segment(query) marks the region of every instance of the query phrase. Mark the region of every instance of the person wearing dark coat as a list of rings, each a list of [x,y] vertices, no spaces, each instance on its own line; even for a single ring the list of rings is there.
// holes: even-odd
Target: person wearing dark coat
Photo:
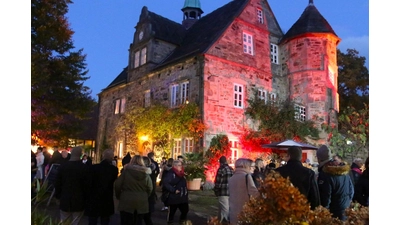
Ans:
[[[163,193],[169,193],[166,203],[169,207],[169,213],[167,219],[167,224],[170,225],[174,224],[174,216],[178,208],[180,212],[180,218],[178,223],[183,224],[187,221],[187,215],[189,211],[188,196],[187,183],[184,174],[184,169],[182,163],[182,161],[178,160],[174,160],[172,169],[168,171],[162,186]]]
[[[261,158],[257,158],[255,161],[255,168],[252,174],[252,177],[255,184],[257,188],[259,188],[261,184],[260,180],[263,181],[265,180],[266,173],[263,160]]]
[[[121,163],[122,161],[122,164],[123,168],[126,164],[130,164],[128,163],[130,162],[132,157],[131,158],[130,152],[126,152],[128,153],[123,157]]]
[[[214,181],[214,192],[215,194],[218,198],[218,220],[222,223],[226,223],[226,225],[229,221],[229,186],[228,181],[231,176],[232,176],[234,171],[233,168],[228,165],[227,160],[225,156],[220,156],[219,161],[220,165],[217,171]]]
[[[365,162],[365,168],[366,168],[363,172],[355,186],[355,191],[353,200],[359,203],[364,206],[369,206],[369,156]]]
[[[163,182],[167,176],[168,172],[168,171],[172,169],[174,159],[173,158],[169,158],[166,163],[163,167],[161,171],[161,178],[159,184],[162,187]],[[168,205],[163,200],[164,205],[161,210],[162,211],[168,210]],[[162,202],[162,199],[161,200]]]
[[[280,173],[282,177],[286,178],[289,177],[290,182],[307,198],[312,210],[321,204],[320,199],[320,195],[316,178],[314,171],[308,168],[303,166],[301,162],[302,156],[302,151],[300,147],[294,146],[290,146],[287,151],[289,159],[287,164],[274,170]]]
[[[155,193],[156,184],[155,180],[153,181],[153,177],[152,176],[155,172],[156,166],[154,165],[149,157],[144,156],[142,157],[145,165],[147,167],[151,170],[151,172],[150,176],[152,180],[152,186],[153,188],[151,193],[148,199],[149,207],[149,212],[144,215],[143,219],[146,225],[153,225],[153,223],[151,217],[152,214],[155,210],[155,206],[157,198],[156,191]],[[135,225],[140,225],[142,224],[141,221],[137,221],[139,222]],[[155,179],[156,179],[155,177],[154,178]]]
[[[98,164],[94,164],[89,167],[89,186],[90,194],[88,197],[88,203],[85,209],[85,214],[88,218],[89,225],[97,225],[98,218],[100,218],[101,225],[108,225],[110,222],[110,216],[114,214],[114,182],[118,176],[118,168],[112,164],[114,152],[110,149],[106,149],[103,153],[102,161]]]
[[[87,182],[88,178],[88,167],[83,164],[80,159],[82,152],[82,147],[78,146],[79,147],[74,147],[71,151],[71,157],[69,161],[64,163],[60,165],[56,178],[55,185],[55,197],[59,199],[60,205],[60,218],[61,222],[70,221],[72,225],[78,225],[83,215],[87,198],[89,194]]]
[[[83,164],[91,166],[92,165],[92,161],[90,157],[88,157],[85,153],[82,157],[82,160],[81,160]]]
[[[121,162],[122,164],[122,168],[120,172],[122,175],[123,168],[124,170],[125,165],[129,164],[132,158],[130,154],[130,152],[126,152],[128,153],[123,157]]]
[[[348,164],[339,162],[332,159],[331,154],[329,149],[326,145],[322,145],[317,151],[317,156],[319,164],[318,173],[318,184],[320,195],[321,205],[326,208],[332,213],[334,217],[338,218],[343,221],[347,219],[345,214],[345,210],[350,206],[354,193],[354,187],[351,180],[349,173],[350,173],[350,167]]]
[[[353,160],[353,162],[350,167],[351,169],[351,171],[350,176],[354,186],[356,185],[359,179],[362,174],[362,172],[361,168],[363,165],[362,159],[361,158],[357,158]]]

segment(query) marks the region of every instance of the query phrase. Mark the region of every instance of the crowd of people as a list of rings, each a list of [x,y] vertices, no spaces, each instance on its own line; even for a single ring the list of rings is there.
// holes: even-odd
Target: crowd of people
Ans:
[[[314,170],[305,166],[302,162],[302,149],[296,146],[292,146],[288,148],[285,158],[285,164],[281,164],[278,168],[270,168],[276,165],[270,165],[264,166],[264,161],[259,158],[254,160],[247,158],[239,158],[234,165],[235,169],[229,166],[224,155],[219,159],[220,165],[214,181],[215,186],[214,189],[215,194],[218,198],[218,219],[223,224],[237,224],[239,214],[242,210],[243,206],[252,196],[255,197],[260,196],[259,189],[260,184],[271,170],[278,172],[283,178],[289,178],[290,182],[307,198],[311,209],[322,206],[328,209],[333,216],[343,221],[347,219],[344,211],[349,207],[352,202],[357,202],[364,206],[369,206],[369,158],[366,159],[365,163],[359,158],[355,158],[351,166],[345,162],[338,156],[333,157],[329,149],[326,145],[322,145],[317,151],[318,167],[318,174]]]
[[[114,193],[119,202],[117,208],[120,213],[121,224],[152,225],[152,217],[158,197],[155,191],[157,176],[163,193],[159,198],[163,203],[162,211],[168,211],[166,220],[167,224],[174,224],[176,211],[180,211],[179,224],[185,224],[189,210],[189,202],[183,157],[164,159],[159,163],[154,160],[154,153],[150,152],[145,156],[136,155],[132,156],[128,153],[122,158],[122,169],[118,172],[118,158],[113,155],[113,150],[108,149],[103,152],[100,163],[93,164],[91,158],[82,153],[82,147],[75,147],[69,152],[65,150],[59,151],[57,147],[51,157],[46,148],[40,146],[35,153],[31,151],[32,182],[37,180],[42,183],[53,163],[60,164],[55,183],[55,196],[59,201],[61,221],[69,221],[73,224],[78,224],[84,215],[88,216],[88,225],[97,224],[99,220],[102,225],[110,224],[110,218],[114,213]],[[323,145],[317,150],[318,168],[318,173],[302,164],[302,152],[301,148],[294,146],[288,148],[284,164],[277,167],[274,162],[264,165],[264,160],[260,158],[254,160],[247,158],[240,158],[235,161],[234,168],[229,165],[225,156],[219,158],[219,166],[214,181],[214,192],[218,199],[218,218],[222,224],[237,224],[239,215],[244,205],[250,198],[260,196],[259,188],[263,181],[270,171],[274,170],[290,180],[293,185],[306,197],[312,210],[321,205],[330,210],[333,216],[346,221],[345,211],[353,200],[365,206],[369,206],[369,157],[364,164],[360,158],[356,158],[350,166],[338,156],[333,156],[327,146]]]

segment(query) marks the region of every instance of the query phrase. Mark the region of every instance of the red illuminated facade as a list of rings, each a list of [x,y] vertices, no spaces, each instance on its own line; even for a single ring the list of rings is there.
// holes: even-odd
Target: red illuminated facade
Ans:
[[[207,149],[212,138],[218,134],[226,134],[231,142],[233,160],[244,155],[239,142],[239,137],[244,128],[255,128],[256,123],[245,116],[244,112],[247,105],[246,98],[257,97],[270,101],[290,98],[296,102],[299,120],[315,119],[318,124],[334,120],[338,107],[336,49],[340,40],[329,24],[319,12],[311,0],[303,13],[287,33],[283,33],[267,1],[263,0],[234,0],[204,16],[199,1],[184,1],[182,23],[177,23],[152,12],[144,6],[135,29],[132,42],[129,46],[129,57],[127,66],[99,95],[100,112],[97,139],[97,143],[109,143],[120,157],[127,151],[138,152],[137,146],[127,144],[126,135],[115,133],[115,128],[122,115],[130,105],[148,106],[155,102],[160,102],[172,108],[188,102],[194,102],[200,107],[203,120],[208,127],[201,142],[193,143],[192,137],[172,137],[175,144],[172,150],[172,158],[188,151],[198,151]],[[251,96],[253,88],[258,91],[257,96]],[[150,145],[149,150],[159,151],[156,147]]]

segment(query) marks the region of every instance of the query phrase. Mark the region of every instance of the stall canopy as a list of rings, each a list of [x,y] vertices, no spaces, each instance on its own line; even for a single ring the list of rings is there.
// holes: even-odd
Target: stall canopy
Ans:
[[[265,144],[260,147],[265,148],[271,148],[275,149],[286,150],[291,146],[297,146],[301,148],[303,150],[317,150],[318,148],[318,147],[308,144],[294,141],[289,139],[290,140],[287,140],[279,142],[274,142],[269,144]]]

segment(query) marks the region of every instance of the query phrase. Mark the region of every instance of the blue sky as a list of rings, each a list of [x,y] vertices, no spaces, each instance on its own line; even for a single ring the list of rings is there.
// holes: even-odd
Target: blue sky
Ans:
[[[149,10],[181,24],[183,16],[181,9],[185,0],[114,0],[110,1],[92,0],[76,0],[69,8],[67,16],[74,34],[73,39],[75,47],[79,49],[83,47],[83,52],[87,55],[86,62],[88,67],[90,79],[84,83],[91,88],[93,97],[97,100],[97,94],[111,83],[114,78],[128,65],[128,49],[133,40],[134,32],[143,6],[147,6]],[[330,24],[336,33],[342,40],[338,47],[343,51],[349,48],[354,48],[359,51],[360,55],[367,58],[366,66],[369,67],[369,2],[365,0],[314,0],[315,6]],[[283,31],[286,32],[298,19],[308,4],[309,0],[269,0],[270,5]],[[203,16],[222,6],[231,0],[201,0],[201,7],[204,12]]]

